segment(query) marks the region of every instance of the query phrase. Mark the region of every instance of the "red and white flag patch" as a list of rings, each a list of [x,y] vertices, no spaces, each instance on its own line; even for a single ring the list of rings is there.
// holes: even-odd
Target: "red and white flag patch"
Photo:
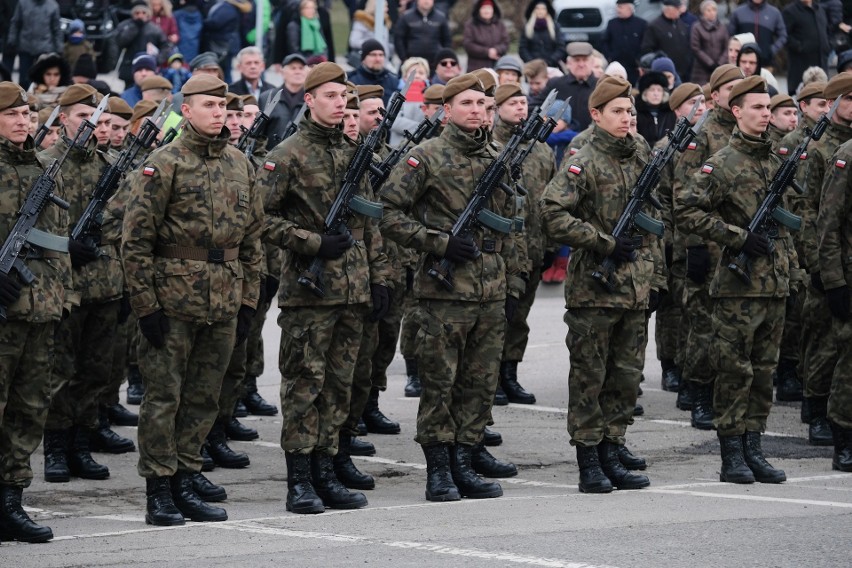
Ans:
[[[270,161],[266,161],[263,166],[265,170],[272,171],[274,171],[276,166],[274,162]]]
[[[144,166],[142,173],[146,176],[153,176],[156,170],[152,167],[150,166],[146,166],[145,168]]]
[[[805,152],[801,155],[800,160],[804,160],[807,159],[808,155],[807,152]]]
[[[788,148],[784,147],[780,147],[782,148],[779,148],[778,153],[783,156],[787,155],[789,152]]]
[[[704,164],[701,170],[702,173],[709,174],[713,172],[714,168],[712,165],[708,164]]]
[[[577,165],[573,164],[568,167],[568,171],[573,174],[578,175],[582,172],[582,168]]]
[[[573,147],[570,147],[569,150],[569,155],[573,156],[575,154],[578,152],[578,149]]]
[[[693,141],[694,142],[690,142],[687,147],[687,150],[695,150],[697,147],[697,143]]]
[[[845,160],[838,159],[837,161],[836,159],[835,165],[837,168],[844,169],[847,163]]]
[[[409,166],[413,168],[417,168],[420,164],[420,160],[412,156],[410,156],[407,160],[406,162]]]

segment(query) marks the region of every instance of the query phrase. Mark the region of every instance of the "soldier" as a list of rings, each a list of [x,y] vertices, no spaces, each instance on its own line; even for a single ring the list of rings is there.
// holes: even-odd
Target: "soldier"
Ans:
[[[795,102],[789,95],[783,94],[777,94],[771,98],[770,106],[771,112],[770,124],[767,131],[769,135],[773,147],[773,151],[777,151],[782,138],[791,132],[795,130],[798,124],[798,115]]]
[[[0,273],[0,304],[6,308],[6,321],[0,324],[0,343],[4,346],[0,361],[0,493],[0,539],[27,542],[45,542],[53,538],[51,528],[33,523],[21,506],[23,488],[29,487],[33,477],[29,458],[40,443],[47,415],[51,391],[51,369],[55,326],[74,301],[71,279],[71,265],[67,253],[32,246],[25,262],[36,278],[33,286],[24,284],[15,276]],[[3,81],[0,85],[0,162],[2,166],[0,243],[5,242],[30,189],[37,178],[52,161],[36,155],[34,143],[28,132],[30,113],[27,95],[19,85]],[[55,205],[49,203],[39,217],[35,228],[58,235],[65,234],[68,226],[67,213]],[[61,179],[57,179],[56,196],[63,197]]]
[[[401,245],[421,252],[412,286],[419,305],[412,317],[419,325],[417,357],[422,386],[415,439],[422,447],[427,463],[426,500],[439,501],[502,496],[502,488],[496,483],[483,481],[472,469],[473,448],[481,442],[496,390],[506,320],[512,318],[525,285],[513,235],[477,227],[472,239],[447,235],[469,201],[477,181],[497,155],[482,127],[485,116],[486,88],[473,73],[451,78],[443,92],[444,110],[450,118],[440,137],[421,143],[394,170],[380,193],[386,208],[381,231]],[[454,264],[451,290],[427,273],[441,257]],[[513,202],[503,192],[497,191],[490,197],[489,210],[506,217],[513,217]]]
[[[243,100],[239,95],[232,93],[228,93],[226,97],[226,105],[227,113],[225,127],[230,131],[230,138],[229,143],[234,146],[239,140],[241,133],[241,127],[243,120]]]
[[[761,438],[772,403],[772,371],[776,366],[783,327],[785,299],[789,293],[789,281],[797,277],[798,270],[795,250],[787,228],[780,224],[768,236],[745,229],[762,202],[773,174],[780,166],[780,159],[772,153],[767,128],[770,116],[770,99],[764,79],[752,76],[737,83],[729,93],[727,104],[737,124],[728,146],[710,156],[681,192],[675,193],[675,220],[683,232],[718,243],[724,250],[710,285],[712,338],[708,359],[715,377],[715,390],[713,399],[714,423],[720,441],[722,461],[720,481],[735,483],[780,483],[786,480],[786,473],[769,465],[762,453]],[[751,280],[747,285],[728,266],[740,251],[750,258]]]
[[[363,493],[350,493],[335,476],[332,459],[338,450],[338,435],[349,411],[354,369],[366,317],[383,317],[389,301],[386,274],[387,261],[376,221],[358,214],[349,220],[347,234],[324,234],[324,219],[337,194],[356,148],[338,127],[344,116],[347,95],[346,74],[340,66],[327,61],[312,68],[305,82],[305,103],[308,108],[296,134],[273,148],[258,175],[258,184],[266,194],[266,241],[284,250],[278,297],[281,313],[278,321],[282,329],[280,355],[282,422],[281,444],[286,456],[288,479],[287,510],[296,513],[319,513],[328,508],[352,509],[367,506]],[[325,263],[322,275],[323,297],[319,297],[298,281],[315,258]],[[373,196],[367,179],[362,179],[357,193],[369,199]]]
[[[146,479],[147,523],[158,525],[180,525],[186,516],[194,521],[226,521],[226,510],[207,505],[201,498],[223,499],[224,489],[213,485],[200,474],[202,445],[216,417],[219,392],[234,344],[244,343],[258,301],[260,281],[262,211],[259,193],[252,186],[253,171],[245,156],[227,144],[230,134],[224,127],[227,84],[212,75],[198,75],[183,85],[181,110],[187,124],[180,139],[151,153],[143,167],[129,178],[130,196],[123,222],[122,255],[132,305],[143,337],[138,348],[140,370],[147,383],[139,418],[139,474]]]
[[[118,150],[122,149],[130,126],[133,110],[124,100],[118,97],[111,97],[109,103],[109,108],[111,116],[111,126],[109,143],[111,148]]]
[[[683,234],[675,236],[675,240],[685,245],[686,271],[683,311],[688,331],[683,349],[681,373],[685,388],[690,389],[692,397],[691,422],[694,429],[711,430],[712,423],[713,374],[710,367],[707,350],[711,340],[709,285],[720,254],[717,245],[694,235]],[[714,106],[703,126],[685,152],[676,158],[673,191],[675,202],[679,193],[687,190],[686,183],[708,157],[727,145],[736,122],[729,109],[728,102],[730,90],[744,77],[737,66],[727,64],[719,67],[711,74],[710,84],[711,96]],[[676,231],[683,231],[683,226],[675,219]],[[684,254],[682,249],[674,255]]]
[[[566,343],[570,352],[568,428],[580,468],[580,491],[592,493],[607,493],[614,489],[640,489],[651,484],[647,476],[632,473],[621,464],[618,449],[624,445],[627,426],[631,423],[643,366],[647,339],[646,310],[656,310],[660,290],[666,290],[665,271],[658,241],[650,236],[641,236],[641,247],[632,239],[610,235],[629,198],[629,192],[644,167],[638,153],[638,142],[628,133],[633,104],[629,83],[617,77],[606,77],[599,82],[588,102],[593,122],[587,143],[574,156],[566,157],[566,164],[546,188],[541,204],[545,231],[552,240],[572,246],[572,258],[565,283],[566,311],[564,318],[569,328]],[[591,276],[604,256],[615,258],[619,265],[613,277],[617,284],[613,292],[604,291]]]

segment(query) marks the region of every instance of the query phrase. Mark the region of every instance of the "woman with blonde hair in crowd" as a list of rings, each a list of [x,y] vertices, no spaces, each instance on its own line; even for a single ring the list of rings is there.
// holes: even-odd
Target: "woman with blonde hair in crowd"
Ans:
[[[414,79],[406,95],[406,99],[398,116],[391,129],[390,145],[395,146],[403,139],[403,135],[406,130],[413,133],[424,117],[421,105],[424,101],[423,93],[430,84],[429,79],[429,65],[426,59],[418,57],[410,57],[401,65],[401,86],[413,69],[415,73]]]
[[[162,29],[168,41],[173,45],[177,45],[179,39],[179,35],[177,23],[172,13],[172,3],[168,0],[147,0],[151,13],[151,21]]]
[[[367,0],[363,8],[354,12],[352,24],[348,42],[350,53],[350,65],[356,68],[360,65],[360,61],[359,52],[363,43],[370,39],[377,39],[375,33],[375,0]],[[393,58],[394,52],[394,46],[392,41],[382,41],[384,48],[387,62]],[[390,31],[392,23],[389,14],[389,4],[385,1],[385,14],[384,21],[386,29]],[[390,32],[387,37],[392,37]]]
[[[519,54],[524,62],[539,58],[545,60],[549,67],[560,68],[560,64],[566,59],[565,42],[559,27],[556,22],[555,10],[550,0],[531,0],[524,13],[526,22],[521,35],[519,46]]]

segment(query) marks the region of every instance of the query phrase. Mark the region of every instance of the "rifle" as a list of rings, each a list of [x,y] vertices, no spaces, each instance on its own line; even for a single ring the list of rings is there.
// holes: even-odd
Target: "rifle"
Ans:
[[[112,196],[126,171],[131,168],[134,160],[141,149],[150,147],[158,135],[168,113],[165,109],[167,99],[164,99],[151,117],[146,118],[133,140],[120,154],[114,164],[110,164],[105,167],[94,189],[92,197],[82,215],[72,230],[71,239],[82,242],[92,247],[96,247],[99,243],[99,235],[102,218],[102,214],[107,202]]]
[[[378,192],[389,176],[392,169],[402,158],[407,152],[411,145],[417,145],[436,130],[442,121],[444,112],[443,108],[439,108],[430,118],[426,118],[418,125],[413,134],[407,130],[403,132],[404,139],[383,161],[370,167],[370,182],[374,192]]]
[[[290,122],[282,135],[281,141],[285,140],[291,136],[297,131],[299,123],[300,123],[307,109],[307,107],[304,103],[301,107],[299,112],[294,119]]]
[[[544,143],[550,135],[557,124],[558,117],[561,117],[565,109],[570,103],[571,97],[568,97],[554,112],[550,113],[550,105],[546,108],[542,105],[541,114],[547,117],[539,122],[538,130],[528,144],[523,150],[516,152],[510,161],[509,167],[510,175],[517,192],[524,196],[528,194],[528,190],[519,183],[522,172],[521,166],[533,149],[537,143]]]
[[[805,153],[811,140],[819,140],[829,125],[842,97],[838,97],[829,111],[821,116],[812,129],[805,129],[805,138],[785,160],[775,174],[769,186],[767,194],[747,227],[748,232],[766,235],[776,231],[778,223],[794,231],[801,230],[802,218],[780,207],[787,187],[791,187],[800,195],[806,191],[796,182],[795,177],[801,156]],[[746,285],[751,285],[751,259],[747,253],[741,251],[732,258],[727,267]],[[770,238],[769,243],[770,255],[775,248]]]
[[[185,124],[185,117],[175,126],[169,128],[166,132],[163,138],[157,144],[158,148],[166,145],[172,142],[177,136],[183,128]]]
[[[668,132],[669,142],[661,151],[655,154],[650,162],[646,164],[630,192],[630,198],[611,234],[616,239],[630,237],[636,228],[661,238],[665,232],[663,223],[645,214],[642,209],[647,202],[660,211],[663,207],[652,193],[659,182],[664,168],[673,157],[676,151],[683,152],[694,138],[708,115],[706,112],[694,126],[689,126],[701,102],[698,100],[693,106],[689,114],[679,118],[673,130]],[[611,280],[620,262],[607,255],[592,274],[592,278],[609,293],[615,292],[615,283]],[[642,237],[636,236],[631,238],[637,247],[641,245]]]
[[[277,105],[281,96],[281,88],[276,93],[267,103],[264,109],[258,111],[250,128],[244,129],[242,134],[236,145],[237,149],[245,153],[246,156],[251,162],[258,138],[265,135],[272,111]]]
[[[501,216],[487,209],[486,206],[494,191],[498,188],[510,195],[514,195],[513,191],[502,179],[504,175],[510,174],[509,163],[521,143],[533,139],[540,129],[542,122],[541,109],[550,107],[555,99],[556,95],[555,90],[550,93],[541,107],[534,109],[527,119],[515,128],[512,135],[497,157],[488,166],[482,176],[478,180],[472,195],[466,206],[453,225],[449,235],[469,240],[478,226],[489,227],[498,232],[506,234],[510,233],[515,225],[515,221]],[[437,280],[450,292],[454,289],[453,279],[454,263],[444,258],[437,260],[427,272],[429,276]],[[482,253],[477,250],[477,257]]]
[[[53,110],[46,122],[40,126],[34,138],[36,148],[38,148],[43,141],[55,121],[60,113],[61,108],[58,104]]]

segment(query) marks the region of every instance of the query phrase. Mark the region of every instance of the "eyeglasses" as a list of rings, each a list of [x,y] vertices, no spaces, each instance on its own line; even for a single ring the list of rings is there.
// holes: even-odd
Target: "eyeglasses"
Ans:
[[[454,60],[443,60],[439,62],[439,65],[446,67],[453,67],[458,65],[458,63]]]

